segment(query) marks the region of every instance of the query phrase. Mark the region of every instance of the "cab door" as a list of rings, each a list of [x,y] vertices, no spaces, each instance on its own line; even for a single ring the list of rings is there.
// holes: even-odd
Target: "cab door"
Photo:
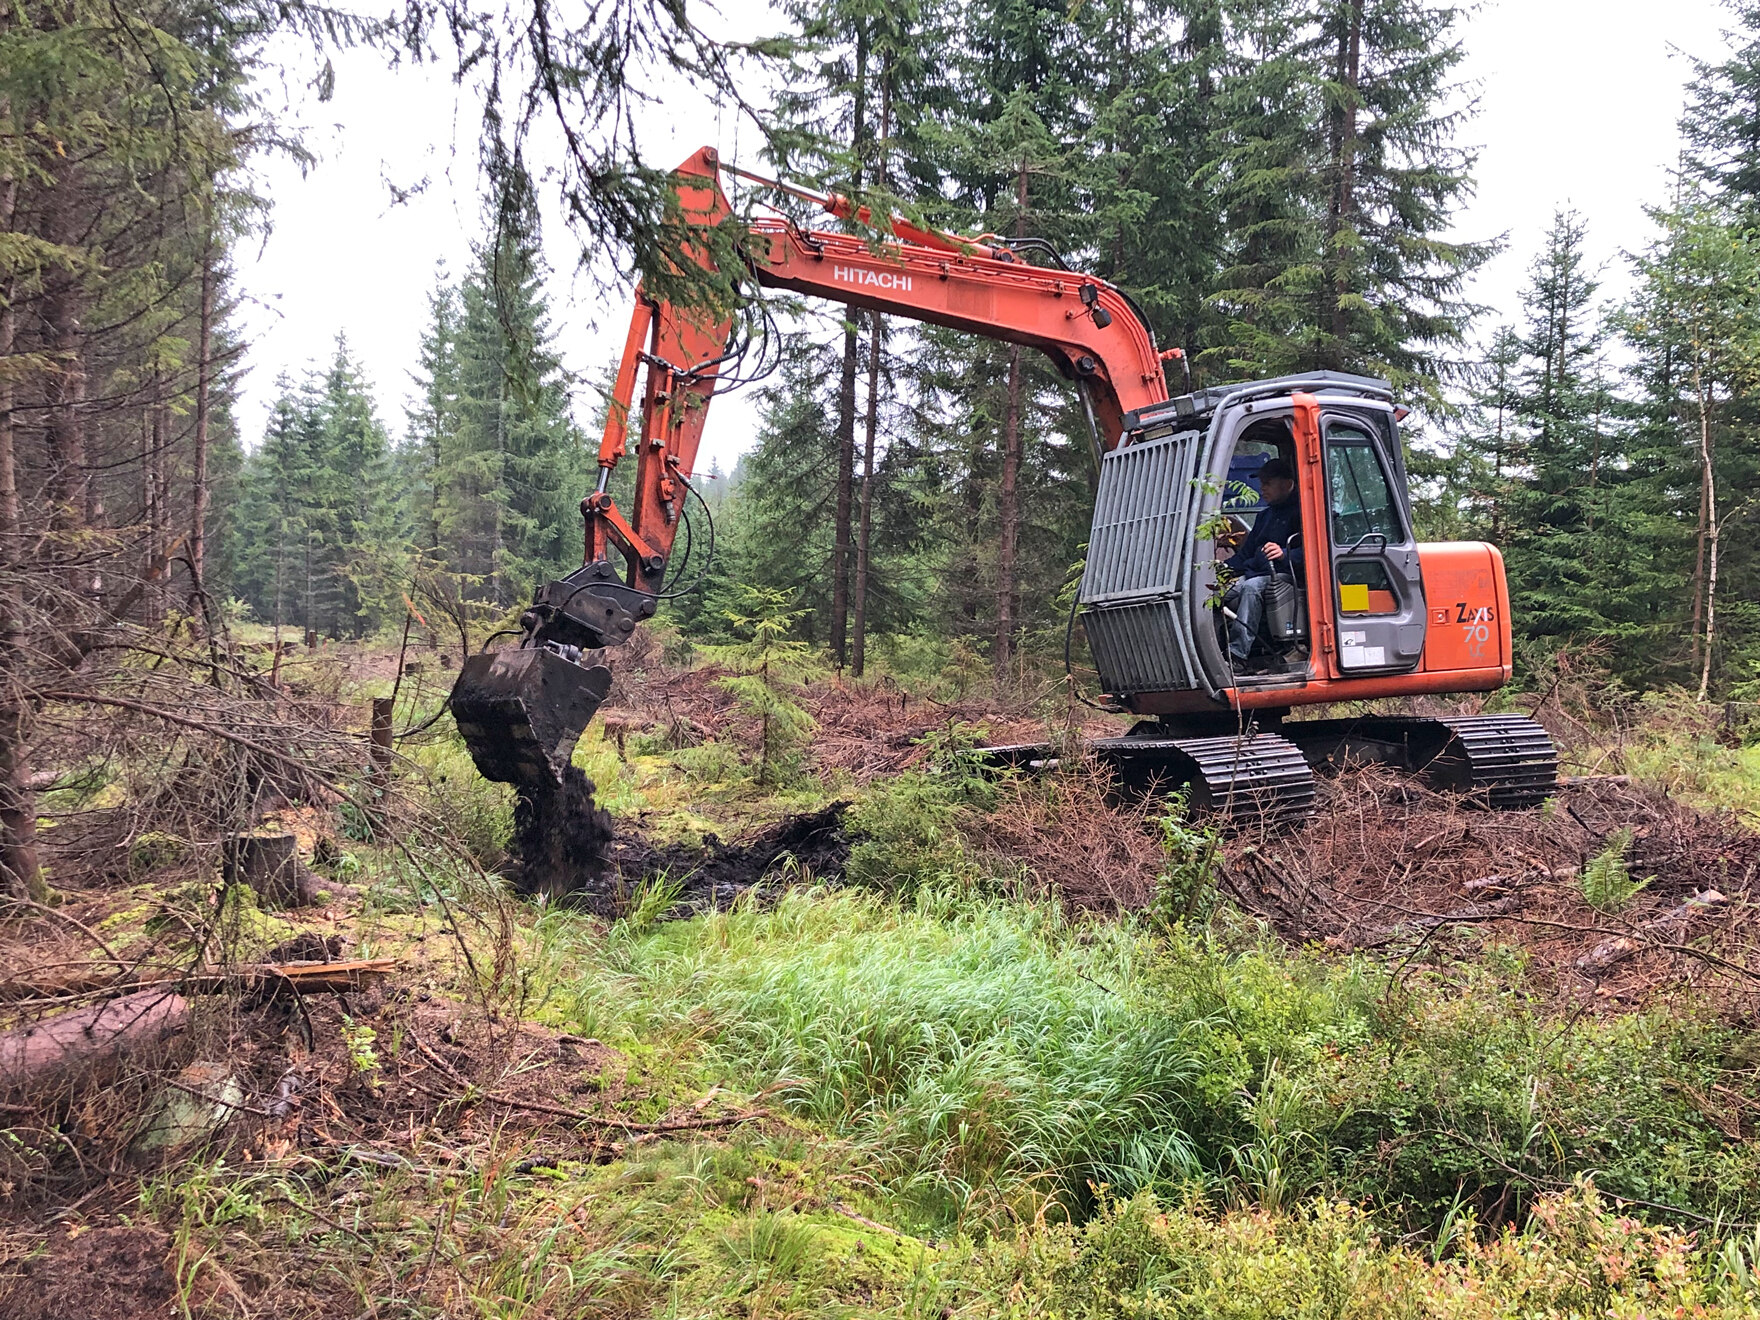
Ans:
[[[1337,664],[1344,676],[1356,672],[1387,673],[1414,670],[1421,660],[1427,618],[1418,552],[1405,500],[1399,497],[1393,476],[1395,469],[1379,428],[1365,418],[1327,413],[1322,419],[1328,504],[1331,586],[1336,617]]]

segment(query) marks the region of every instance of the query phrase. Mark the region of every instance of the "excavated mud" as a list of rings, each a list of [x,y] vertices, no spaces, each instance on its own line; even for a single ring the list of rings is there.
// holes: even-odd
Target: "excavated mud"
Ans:
[[[840,800],[819,811],[787,816],[741,841],[726,844],[709,834],[700,848],[676,843],[658,847],[637,833],[618,838],[612,849],[615,868],[628,890],[662,877],[682,886],[675,911],[686,909],[693,913],[725,907],[749,890],[781,889],[791,884],[835,882],[842,878],[851,847],[842,822],[850,803]]]
[[[589,900],[607,896],[616,879],[609,852],[614,833],[611,815],[594,801],[594,784],[576,766],[567,766],[561,787],[521,790],[515,802],[513,850],[517,863],[515,887],[526,895]]]
[[[607,917],[621,916],[644,885],[663,881],[678,887],[674,916],[726,907],[749,890],[775,888],[802,881],[836,881],[842,877],[850,846],[842,825],[848,801],[837,802],[819,811],[786,817],[742,840],[726,843],[709,834],[701,847],[678,843],[658,845],[635,829],[617,830],[609,813],[594,802],[594,785],[578,768],[570,766],[561,788],[521,794],[515,803],[514,885],[522,894],[545,897]]]

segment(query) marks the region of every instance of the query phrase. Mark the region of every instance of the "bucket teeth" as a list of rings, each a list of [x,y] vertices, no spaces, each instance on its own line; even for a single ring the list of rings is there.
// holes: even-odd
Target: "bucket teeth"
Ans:
[[[607,694],[612,679],[609,668],[576,664],[543,647],[478,653],[465,662],[448,703],[476,767],[483,776],[536,792],[559,785],[576,743]]]

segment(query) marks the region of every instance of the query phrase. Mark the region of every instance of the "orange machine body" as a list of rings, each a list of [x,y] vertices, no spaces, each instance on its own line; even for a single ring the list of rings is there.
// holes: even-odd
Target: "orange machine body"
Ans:
[[[891,242],[801,228],[785,218],[760,218],[743,231],[747,272],[756,283],[1036,348],[1078,386],[1105,450],[1130,442],[1128,414],[1169,401],[1162,358],[1144,321],[1120,289],[1087,274],[1025,264],[997,242],[940,234],[895,218]],[[640,295],[619,370],[600,452],[600,488],[583,502],[588,563],[621,553],[629,567],[628,586],[656,594],[671,552],[708,409],[732,329],[732,317],[684,309]],[[1344,601],[1331,580],[1329,555],[1310,552],[1307,561],[1311,662],[1304,680],[1288,683],[1117,695],[1129,709],[1146,714],[1278,708],[1336,701],[1497,688],[1510,678],[1511,655],[1508,595],[1501,558],[1494,546],[1445,543],[1418,547],[1428,620],[1420,663],[1401,674],[1346,674],[1337,663],[1337,633],[1353,616],[1388,607],[1382,593],[1360,590]],[[1306,546],[1328,545],[1320,405],[1312,395],[1295,394],[1293,419]],[[704,147],[679,168],[679,210],[688,225],[717,226],[732,218],[714,151]],[[634,506],[627,521],[606,491],[606,476],[630,450],[631,416],[639,366],[647,368],[634,449],[638,465]],[[844,218],[857,212],[847,199],[790,189]],[[710,267],[707,247],[684,242],[682,258]]]

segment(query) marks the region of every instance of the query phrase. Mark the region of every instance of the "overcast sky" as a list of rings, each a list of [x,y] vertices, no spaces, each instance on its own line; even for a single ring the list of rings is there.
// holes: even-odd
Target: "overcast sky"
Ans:
[[[444,73],[384,69],[373,55],[340,57],[336,95],[325,104],[295,101],[319,162],[306,173],[281,160],[262,163],[257,183],[273,202],[273,232],[239,254],[241,317],[250,346],[241,420],[247,444],[257,443],[279,375],[329,358],[336,334],[345,332],[394,434],[401,434],[430,293],[440,267],[455,275],[469,263],[471,240],[481,232],[475,107],[461,103]],[[1591,246],[1605,260],[1607,289],[1615,294],[1627,284],[1620,252],[1640,249],[1650,233],[1643,207],[1663,199],[1678,146],[1675,127],[1691,56],[1719,57],[1728,13],[1717,0],[1676,0],[1663,6],[1631,0],[1489,0],[1463,29],[1468,56],[1463,72],[1480,109],[1461,139],[1478,147],[1477,196],[1460,218],[1459,234],[1475,238],[1507,237],[1506,251],[1483,269],[1471,295],[1494,310],[1488,323],[1513,318],[1527,265],[1557,206],[1573,206],[1589,220]],[[594,280],[573,274],[574,240],[552,221],[546,233],[555,270],[550,281],[555,341],[568,367],[582,377],[598,377],[619,351],[628,312],[621,295],[602,296]],[[682,88],[641,119],[645,150],[658,160],[681,159],[708,141],[735,158],[755,142],[735,115]],[[749,403],[737,396],[717,402],[698,468],[719,460],[725,470],[752,443],[756,417]],[[760,0],[723,0],[718,30],[749,38],[780,29]],[[577,411],[588,417],[593,403],[583,390]],[[426,180],[426,187],[407,201],[394,198]]]

